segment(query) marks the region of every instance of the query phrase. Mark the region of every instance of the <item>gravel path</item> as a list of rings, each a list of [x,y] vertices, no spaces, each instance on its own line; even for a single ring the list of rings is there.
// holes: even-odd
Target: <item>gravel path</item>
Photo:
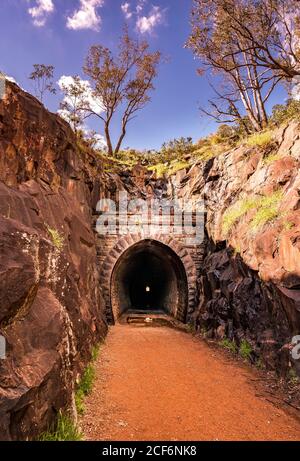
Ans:
[[[164,327],[139,327],[127,325],[117,325],[111,328],[96,365],[97,377],[93,391],[86,401],[86,412],[80,423],[86,440],[119,440],[123,441],[138,440],[176,441],[203,440],[300,440],[300,424],[294,418],[261,397],[257,396],[258,392],[253,380],[257,377],[254,371],[228,358],[223,351],[219,352],[193,336],[180,331]]]

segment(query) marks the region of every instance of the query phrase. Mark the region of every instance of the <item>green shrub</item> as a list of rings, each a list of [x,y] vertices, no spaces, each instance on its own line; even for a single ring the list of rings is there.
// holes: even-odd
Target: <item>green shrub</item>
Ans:
[[[287,231],[290,230],[295,227],[295,223],[294,222],[286,221],[283,225],[283,230]]]
[[[92,349],[91,354],[91,358],[92,362],[94,362],[98,359],[100,352],[100,344],[93,346]]]
[[[78,414],[83,414],[85,410],[84,400],[86,396],[90,394],[91,393],[95,377],[95,371],[93,365],[90,364],[85,370],[82,376],[79,384],[76,390],[75,395],[75,403]]]
[[[262,197],[259,202],[259,206],[255,215],[250,224],[250,227],[255,230],[260,228],[267,223],[277,218],[279,214],[279,210],[280,204],[282,200],[283,194],[281,190],[275,192],[269,196]]]
[[[279,159],[280,159],[280,155],[277,153],[273,152],[263,159],[263,165],[265,166],[269,165],[275,161]]]
[[[81,379],[79,388],[80,388],[85,396],[89,394],[91,392],[92,388],[95,378],[95,371],[94,367],[91,364],[86,367]]]
[[[168,165],[161,163],[148,167],[148,170],[151,171],[155,172],[157,178],[161,178],[167,174],[168,170]]]
[[[47,230],[52,240],[54,246],[58,249],[62,249],[64,242],[64,237],[60,234],[58,230],[50,227],[46,225]]]
[[[300,101],[290,99],[285,105],[281,104],[278,104],[273,107],[272,114],[270,122],[275,125],[278,126],[293,119],[300,121]]]
[[[78,414],[83,414],[85,409],[84,402],[85,397],[91,393],[93,385],[95,378],[95,369],[93,363],[98,359],[100,351],[100,343],[92,348],[91,355],[91,362],[84,371],[77,388],[75,394],[75,403]]]
[[[258,199],[251,197],[250,198],[246,198],[237,202],[228,209],[225,213],[223,217],[223,223],[222,228],[224,233],[227,234],[234,224],[243,216],[250,210],[256,208],[258,205]]]
[[[255,362],[256,367],[260,370],[263,370],[265,367],[263,362],[261,358],[257,358],[259,359]]]
[[[237,351],[237,347],[235,342],[230,340],[227,337],[218,343],[222,346],[222,347],[228,350],[233,353],[236,353]]]
[[[82,435],[76,426],[71,418],[67,416],[60,412],[58,416],[57,422],[52,430],[47,431],[42,434],[39,438],[40,441],[79,441],[82,439]]]
[[[75,404],[77,411],[77,412],[79,415],[83,415],[85,411],[85,407],[84,402],[85,395],[83,391],[80,388],[76,390],[75,395]]]
[[[269,130],[265,131],[264,131],[257,133],[255,133],[249,137],[248,137],[247,141],[247,145],[250,147],[264,147],[271,144],[272,140],[272,137],[273,133]]]
[[[296,372],[293,368],[290,368],[288,376],[289,380],[289,382],[293,385],[297,385],[299,382],[299,378]]]
[[[251,346],[246,340],[242,340],[239,349],[239,353],[241,357],[247,360],[249,360],[253,351]]]
[[[238,201],[225,212],[223,217],[222,230],[226,236],[235,223],[250,210],[256,209],[255,215],[250,223],[250,227],[252,230],[256,230],[260,228],[265,224],[278,218],[280,205],[283,195],[282,191],[278,190],[269,196],[259,197],[252,197],[241,200]]]
[[[172,162],[171,164],[167,174],[170,176],[175,174],[179,171],[190,167],[190,164],[186,161],[182,161],[178,160],[180,161]]]
[[[205,145],[194,151],[193,156],[194,159],[199,160],[207,161],[215,156],[213,147],[209,144],[207,145]]]

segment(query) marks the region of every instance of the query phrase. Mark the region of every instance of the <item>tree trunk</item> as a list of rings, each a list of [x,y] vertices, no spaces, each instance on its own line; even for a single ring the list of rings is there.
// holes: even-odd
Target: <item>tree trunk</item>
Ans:
[[[266,112],[264,103],[262,99],[261,93],[259,92],[258,91],[257,97],[258,103],[258,107],[260,112],[262,123],[262,127],[264,128],[267,126],[268,122],[268,117]]]
[[[115,154],[119,152],[123,141],[126,134],[126,128],[123,124],[122,131],[122,132],[119,139],[116,147],[114,152]]]
[[[114,153],[110,136],[109,128],[109,124],[107,123],[105,123],[105,136],[107,144],[108,151],[108,155],[113,156],[114,154]]]

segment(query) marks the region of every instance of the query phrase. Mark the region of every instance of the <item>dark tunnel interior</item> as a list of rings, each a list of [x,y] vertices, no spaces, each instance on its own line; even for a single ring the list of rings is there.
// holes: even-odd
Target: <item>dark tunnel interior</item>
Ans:
[[[145,313],[148,312],[164,312],[176,316],[176,311],[185,309],[187,300],[187,284],[185,271],[182,263],[179,257],[168,247],[158,242],[149,240],[146,240],[134,245],[125,252],[119,259],[113,272],[111,291],[111,300],[115,318],[126,311],[139,312]]]

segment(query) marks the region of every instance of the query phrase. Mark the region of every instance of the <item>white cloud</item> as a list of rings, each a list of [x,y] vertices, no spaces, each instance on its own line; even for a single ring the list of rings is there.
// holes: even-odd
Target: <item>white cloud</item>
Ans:
[[[70,95],[66,94],[66,90],[76,83],[73,76],[67,75],[62,75],[57,83],[59,87],[64,93],[63,103],[65,104],[65,108],[58,111],[58,114],[69,123],[73,127],[74,119],[72,116],[75,105],[79,108],[81,104],[85,107],[89,108],[97,114],[101,114],[103,111],[103,106],[100,100],[93,95],[93,91],[88,80],[79,79],[79,83],[84,92],[81,96],[72,97],[72,91]],[[84,122],[84,116],[77,127],[82,130],[85,138],[90,141],[92,146],[96,149],[105,150],[107,146],[105,139],[101,134],[96,133],[87,126]],[[82,109],[82,115],[88,114],[88,110]]]
[[[84,89],[84,93],[81,98],[86,102],[88,107],[97,114],[102,114],[100,113],[104,111],[103,107],[102,102],[93,95],[93,91],[90,84],[87,80],[80,79],[80,84]],[[66,76],[62,75],[57,83],[62,92],[65,88],[69,88],[76,83],[75,82],[74,77],[70,76]],[[68,103],[72,105],[72,99],[66,95],[63,101]]]
[[[139,0],[136,7],[136,13],[139,14],[143,11],[144,7],[147,2],[147,0]]]
[[[126,19],[130,19],[133,15],[132,11],[130,11],[130,7],[131,7],[130,3],[126,2],[125,3],[121,5],[121,10],[122,10],[124,14]]]
[[[72,30],[93,29],[91,30],[99,31],[101,24],[102,18],[97,14],[97,9],[103,6],[105,0],[80,0],[80,5],[79,9],[75,11],[72,15],[67,18],[67,27]]]
[[[163,21],[163,16],[164,16],[163,12],[159,6],[153,6],[148,16],[139,16],[137,19],[136,26],[138,31],[142,34],[147,33],[151,33],[157,25],[161,24]]]
[[[32,7],[28,9],[28,13],[30,14],[33,19],[33,24],[38,27],[40,27],[44,26],[46,22],[48,17],[54,10],[54,5],[52,0],[36,0],[36,6]]]
[[[107,149],[107,144],[104,136],[95,132],[85,125],[82,129],[84,134],[85,139],[86,139],[91,142],[92,146],[94,149],[98,149],[102,151]]]

